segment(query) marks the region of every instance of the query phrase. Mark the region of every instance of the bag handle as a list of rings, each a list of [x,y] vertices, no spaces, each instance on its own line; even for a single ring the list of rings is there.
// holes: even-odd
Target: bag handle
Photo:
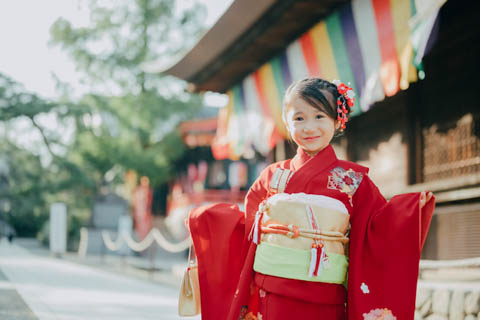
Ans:
[[[188,267],[195,266],[197,265],[197,259],[194,246],[193,245],[193,241],[190,245],[189,249],[188,258]],[[192,252],[193,250],[193,254],[192,256]]]

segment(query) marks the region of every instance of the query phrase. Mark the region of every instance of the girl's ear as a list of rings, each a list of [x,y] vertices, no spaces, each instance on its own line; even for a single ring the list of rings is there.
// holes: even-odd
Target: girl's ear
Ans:
[[[340,126],[341,126],[341,124],[339,120],[335,120],[335,130],[339,130]]]

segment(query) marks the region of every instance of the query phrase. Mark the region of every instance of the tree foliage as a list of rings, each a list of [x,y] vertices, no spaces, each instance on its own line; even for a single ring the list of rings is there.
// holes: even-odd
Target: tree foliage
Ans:
[[[130,1],[124,0],[107,2],[89,1],[89,8],[91,13],[90,26],[76,27],[64,19],[59,19],[51,28],[52,44],[60,46],[72,56],[79,71],[83,72],[92,89],[91,93],[85,95],[75,107],[76,136],[69,153],[69,159],[82,168],[87,168],[90,175],[96,183],[95,190],[121,182],[126,171],[131,170],[149,177],[154,186],[164,183],[172,176],[172,163],[181,156],[185,149],[175,127],[180,121],[191,117],[202,104],[201,98],[184,92],[182,83],[159,74],[148,74],[142,69],[143,64],[159,59],[171,59],[192,45],[202,31],[201,22],[206,14],[204,8],[196,3],[181,12],[175,6],[176,2],[172,0],[144,0]]]
[[[56,104],[48,102],[31,93],[26,92],[22,85],[14,81],[10,78],[0,73],[0,121],[4,122],[22,116],[32,119],[37,115],[43,113],[48,113]]]
[[[0,124],[7,131],[17,119],[29,119],[30,129],[40,134],[43,151],[25,150],[5,135],[0,140],[1,162],[7,163],[7,176],[0,190],[0,210],[21,233],[32,235],[37,231],[48,216],[48,206],[55,201],[67,202],[69,212],[86,221],[96,196],[105,190],[114,190],[115,186],[122,183],[126,171],[133,170],[140,175],[148,176],[154,186],[166,183],[172,176],[174,163],[184,152],[185,148],[176,130],[177,123],[192,117],[202,104],[201,98],[184,92],[184,84],[160,74],[147,74],[142,68],[143,64],[160,59],[170,59],[189,48],[202,32],[201,24],[205,14],[203,7],[196,5],[182,11],[176,8],[174,0],[98,1],[91,0],[88,5],[92,16],[88,27],[76,27],[61,17],[51,28],[52,44],[60,47],[70,54],[78,70],[84,74],[84,82],[91,88],[90,92],[75,100],[66,95],[56,101],[48,101],[25,91],[22,86],[0,74]],[[57,126],[53,128],[41,121],[47,115],[53,115]],[[67,131],[72,132],[71,136],[66,140]]]
[[[3,141],[0,145],[1,150],[5,152],[1,158],[2,165],[6,170],[0,174],[2,177],[0,184],[0,207],[1,217],[14,225],[16,230],[21,230],[24,236],[34,236],[36,232],[46,219],[46,194],[51,187],[48,175],[42,174],[45,173],[38,157],[27,151],[21,149],[10,143]]]
[[[57,201],[62,201],[72,205],[72,214],[83,215],[78,213],[82,210],[85,217],[85,209],[89,202],[84,196],[86,190],[91,190],[95,183],[82,168],[68,158],[68,146],[63,146],[61,140],[61,134],[43,125],[39,119],[47,114],[56,114],[60,119],[66,115],[68,108],[60,103],[45,100],[32,93],[27,92],[22,86],[6,76],[0,74],[0,126],[2,133],[0,140],[0,219],[9,222],[21,236],[34,236],[41,226],[48,218],[50,203]],[[20,146],[17,136],[21,133],[25,136],[33,135],[35,132],[39,133],[44,148],[34,148],[30,150]],[[15,120],[28,120],[31,126],[26,129],[29,133],[17,132]],[[58,154],[52,150],[63,147],[67,148]],[[48,164],[42,163],[42,159],[49,159]],[[74,193],[81,194],[81,197],[74,197]]]
[[[162,77],[145,73],[141,68],[142,64],[159,59],[171,59],[189,48],[203,31],[201,25],[206,13],[205,8],[198,4],[179,12],[176,5],[180,1],[168,0],[142,0],[100,1],[90,0],[91,24],[86,27],[75,27],[68,21],[62,18],[56,21],[51,30],[53,44],[59,45],[71,55],[75,61],[78,69],[84,72],[88,77],[88,81],[107,88],[118,87],[129,92],[136,93],[152,89],[156,90],[169,84]]]
[[[77,133],[71,156],[98,174],[95,180],[101,185],[105,184],[110,176],[104,176],[112,170],[121,176],[126,170],[131,169],[149,177],[154,184],[164,183],[171,175],[171,163],[182,154],[184,148],[179,136],[174,129],[179,121],[190,117],[202,104],[200,97],[185,93],[179,82],[159,74],[148,74],[141,68],[144,64],[161,58],[169,59],[188,48],[202,31],[201,22],[206,14],[204,8],[197,4],[180,12],[175,6],[176,2],[172,0],[144,0],[130,1],[125,0],[107,2],[89,1],[91,15],[90,26],[74,28],[71,23],[61,18],[51,27],[52,43],[67,51],[73,58],[79,71],[83,72],[92,88],[92,93],[85,95],[80,102],[83,112],[76,116]]]

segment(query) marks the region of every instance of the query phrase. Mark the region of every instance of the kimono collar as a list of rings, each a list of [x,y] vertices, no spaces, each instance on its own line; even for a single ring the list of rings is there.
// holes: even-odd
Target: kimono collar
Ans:
[[[315,166],[315,169],[320,171],[327,168],[337,160],[335,152],[330,143],[329,145],[312,157],[307,153],[299,146],[297,150],[297,153],[291,162],[291,166],[294,171],[298,170],[308,162],[312,161]]]

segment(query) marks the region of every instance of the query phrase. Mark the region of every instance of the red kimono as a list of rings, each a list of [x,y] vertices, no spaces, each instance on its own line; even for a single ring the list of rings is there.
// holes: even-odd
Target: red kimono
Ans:
[[[414,193],[395,196],[388,203],[368,176],[368,169],[354,163],[337,159],[332,147],[328,146],[312,158],[300,148],[293,159],[272,164],[264,170],[247,193],[244,214],[234,205],[216,204],[198,208],[192,211],[189,218],[189,226],[197,256],[201,297],[202,319],[210,320],[227,319],[232,320],[243,319],[276,320],[296,318],[301,319],[346,319],[376,319],[383,314],[386,319],[413,319],[420,254],[426,237],[434,207],[433,197],[421,210],[419,206],[420,193]],[[341,201],[349,211],[351,227],[350,232],[348,280],[348,291],[343,285],[281,278],[253,272],[256,244],[248,240],[258,206],[264,200],[274,194],[270,182],[277,168],[287,169],[293,172],[283,192],[288,193],[303,193],[327,196]],[[249,311],[254,317],[244,317]]]

